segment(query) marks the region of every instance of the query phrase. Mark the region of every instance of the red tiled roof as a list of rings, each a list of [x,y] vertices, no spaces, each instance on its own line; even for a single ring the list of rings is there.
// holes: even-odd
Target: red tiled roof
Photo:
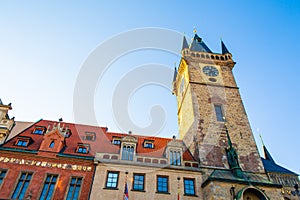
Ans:
[[[107,132],[107,128],[103,127],[94,126],[77,124],[71,123],[60,122],[60,127],[64,126],[71,130],[71,135],[69,138],[65,138],[65,142],[66,146],[62,149],[61,153],[65,154],[83,156],[95,156],[96,152],[102,153],[119,154],[120,150],[120,146],[112,144],[113,137],[117,137],[121,138],[129,134]],[[50,124],[50,129],[56,124],[57,127],[58,122],[46,120],[42,120],[33,124],[33,125],[17,135],[6,143],[1,146],[6,147],[36,151],[38,151],[45,135],[33,134],[35,127],[40,126],[45,127],[46,130]],[[138,156],[155,157],[160,158],[165,157],[164,153],[168,142],[169,142],[173,139],[168,138],[164,138],[149,136],[133,135],[129,135],[134,137],[138,140],[136,152]],[[32,143],[26,147],[14,146],[19,136],[28,137],[32,138]],[[88,144],[90,147],[88,154],[76,153],[76,149],[79,143]],[[85,132],[94,132],[96,136],[95,141],[84,140]],[[183,159],[186,161],[195,161],[195,160],[188,150],[183,154]],[[144,148],[143,144],[145,140],[149,141],[153,141],[154,148]]]

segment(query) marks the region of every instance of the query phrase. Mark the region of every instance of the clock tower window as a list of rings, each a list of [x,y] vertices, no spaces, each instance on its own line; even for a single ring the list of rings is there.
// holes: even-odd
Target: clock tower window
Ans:
[[[224,122],[224,117],[222,105],[214,105],[216,115],[217,121],[222,122]]]

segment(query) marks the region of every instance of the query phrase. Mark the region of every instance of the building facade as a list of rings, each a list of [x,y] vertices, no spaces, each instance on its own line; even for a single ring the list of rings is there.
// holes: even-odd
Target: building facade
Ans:
[[[105,131],[105,128],[81,125],[77,125],[60,121],[57,122],[44,120],[40,120],[5,142],[0,148],[0,199],[89,199],[95,168],[94,162],[95,152],[99,151],[98,146],[100,142],[99,132]]]
[[[232,70],[235,65],[230,52],[222,41],[221,45],[222,53],[215,53],[210,50],[199,36],[195,33],[192,43],[188,44],[184,36],[182,48],[182,56],[178,69],[174,69],[173,92],[177,100],[179,139],[154,137],[128,133],[119,133],[109,132],[107,128],[85,125],[66,123],[61,120],[57,121],[42,120],[32,123],[16,122],[7,115],[12,105],[4,105],[0,100],[0,199],[65,199],[69,200],[84,199],[124,199],[137,200],[142,199],[191,200],[195,199],[212,200],[294,200],[299,199],[300,193],[298,188],[299,180],[297,174],[278,165],[264,146],[265,158],[260,157],[236,82]]]

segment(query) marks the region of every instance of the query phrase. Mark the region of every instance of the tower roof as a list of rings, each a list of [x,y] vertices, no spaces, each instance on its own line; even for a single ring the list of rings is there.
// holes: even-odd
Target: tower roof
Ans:
[[[275,163],[275,162],[272,157],[271,154],[270,154],[264,144],[263,146],[264,156],[266,160],[268,160],[273,163]]]
[[[222,54],[231,53],[229,51],[222,40],[221,41]]]
[[[190,49],[190,50],[200,52],[205,52],[212,53],[212,52],[206,45],[203,41],[202,38],[200,38],[195,32],[195,35],[192,42]]]
[[[263,145],[264,155],[265,158],[262,158],[262,160],[264,167],[267,172],[271,172],[287,174],[297,175],[297,174],[275,163],[275,162],[265,146],[266,145]]]
[[[186,48],[189,48],[187,41],[185,36],[183,37],[182,50]]]

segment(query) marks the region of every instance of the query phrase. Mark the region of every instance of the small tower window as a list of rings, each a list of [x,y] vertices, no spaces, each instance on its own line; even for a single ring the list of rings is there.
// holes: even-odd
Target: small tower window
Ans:
[[[49,148],[54,148],[55,143],[56,142],[52,141],[49,146]]]
[[[216,115],[217,121],[222,122],[224,122],[224,116],[222,108],[222,105],[214,105]]]
[[[184,79],[183,77],[180,85],[180,92],[183,93],[184,89]]]

